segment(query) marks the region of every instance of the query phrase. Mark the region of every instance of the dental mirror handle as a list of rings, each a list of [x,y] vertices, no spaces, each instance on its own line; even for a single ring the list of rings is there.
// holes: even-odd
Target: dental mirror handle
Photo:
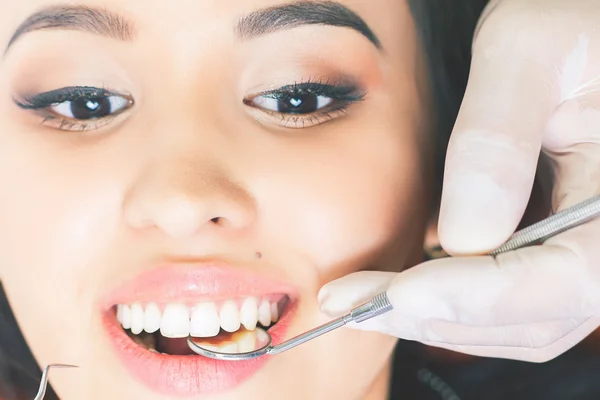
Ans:
[[[350,322],[354,322],[359,323],[390,311],[393,307],[389,301],[387,294],[384,292],[374,297],[368,302],[355,308],[349,313],[286,341],[278,345],[270,347],[267,351],[267,354],[276,355],[320,336],[345,325]]]

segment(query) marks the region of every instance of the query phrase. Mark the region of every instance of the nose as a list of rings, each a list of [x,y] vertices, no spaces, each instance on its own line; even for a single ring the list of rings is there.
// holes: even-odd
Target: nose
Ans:
[[[240,183],[235,181],[229,172],[214,162],[188,151],[187,154],[180,153],[168,155],[164,154],[141,172],[127,194],[124,203],[124,218],[127,225],[135,229],[156,229],[173,238],[182,238],[191,236],[209,225],[216,226],[229,230],[241,230],[251,225],[255,217],[255,208],[252,196]]]

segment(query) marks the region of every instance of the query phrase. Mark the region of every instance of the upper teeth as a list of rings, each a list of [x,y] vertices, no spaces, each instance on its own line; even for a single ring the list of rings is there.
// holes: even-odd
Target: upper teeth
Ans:
[[[186,304],[176,303],[167,304],[162,312],[157,304],[151,303],[144,306],[140,303],[135,303],[131,305],[119,304],[117,308],[117,319],[125,329],[130,329],[133,334],[139,334],[143,331],[153,333],[159,330],[162,336],[169,338],[183,338],[190,335],[194,337],[209,337],[216,336],[221,329],[230,332],[236,332],[242,325],[248,330],[254,330],[259,322],[265,327],[277,321],[279,317],[278,303],[267,299],[258,300],[254,297],[250,297],[241,302],[227,300],[218,307],[214,302],[207,301],[201,302],[190,308]]]

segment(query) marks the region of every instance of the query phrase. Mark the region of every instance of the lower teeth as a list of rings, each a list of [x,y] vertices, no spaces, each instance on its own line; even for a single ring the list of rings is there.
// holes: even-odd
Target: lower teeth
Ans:
[[[206,348],[219,352],[232,353],[253,351],[256,341],[265,341],[260,334],[264,335],[261,330],[249,331],[242,329],[233,333],[221,331],[217,336],[209,338],[194,338],[196,343]],[[137,335],[132,334],[130,330],[127,330],[127,335],[137,344],[149,351],[156,354],[173,355],[197,355],[187,348],[187,344],[183,345],[187,338],[177,339],[171,339],[160,336],[158,332],[151,334],[144,332]],[[165,348],[172,351],[165,352]],[[174,348],[178,350],[171,350]]]
[[[224,353],[242,353],[251,352],[259,348],[261,348],[268,343],[268,336],[260,329],[250,331],[242,329],[233,333],[223,333],[213,338],[194,338],[193,342],[205,349],[212,351]]]

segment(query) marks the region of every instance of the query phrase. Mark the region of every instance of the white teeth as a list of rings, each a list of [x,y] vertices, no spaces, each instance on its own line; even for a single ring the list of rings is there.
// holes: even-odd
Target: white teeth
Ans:
[[[190,317],[189,308],[182,304],[169,304],[165,308],[160,326],[160,332],[162,336],[169,338],[184,338],[190,335]]]
[[[195,306],[191,314],[190,329],[190,335],[194,337],[212,337],[217,335],[220,330],[220,321],[216,306],[211,302],[204,302]]]
[[[200,343],[199,343],[201,346],[203,348],[210,351],[216,352],[220,352],[220,350],[218,346],[208,344]]]
[[[144,318],[144,330],[148,333],[154,333],[160,329],[161,319],[161,312],[158,306],[154,303],[149,303],[146,308]]]
[[[140,303],[135,303],[131,305],[119,304],[116,310],[116,318],[126,331],[130,329],[132,334],[138,335],[144,331],[148,333],[154,333],[160,330],[161,335],[168,338],[184,338],[190,335],[194,337],[213,337],[218,335],[221,329],[229,333],[237,332],[242,326],[249,331],[254,331],[259,322],[264,328],[279,320],[279,307],[277,302],[272,303],[267,299],[260,300],[256,297],[248,297],[242,302],[234,300],[227,300],[223,302],[219,309],[215,303],[207,301],[199,303],[190,309],[187,305],[177,303],[167,304],[162,312],[157,303],[149,303],[145,306]]]
[[[131,327],[131,310],[129,306],[127,305],[122,305],[121,319],[122,317],[121,323],[124,329],[130,329]]]
[[[277,322],[279,318],[279,315],[278,304],[274,302],[275,303],[271,303],[271,322]]]
[[[219,346],[219,351],[223,353],[228,353],[232,354],[237,353],[239,352],[237,343],[230,343],[224,346],[220,347]]]
[[[143,331],[144,327],[144,311],[140,303],[136,303],[131,306],[131,331],[134,335],[138,335]]]
[[[238,346],[239,352],[250,352],[256,350],[256,331],[248,331],[240,334],[232,338],[237,342]]]
[[[267,343],[270,339],[270,338],[266,332],[261,330],[257,330],[256,333],[256,339],[257,343],[262,344]]]
[[[258,301],[255,297],[250,297],[245,300],[240,310],[240,320],[241,322],[247,330],[254,330],[256,327],[258,319]]]
[[[116,317],[118,321],[118,322],[122,324],[123,318],[123,305],[119,304],[117,307]]]
[[[240,327],[240,316],[236,302],[232,300],[228,300],[223,303],[219,316],[221,327],[228,332],[233,332],[237,331]]]
[[[271,323],[271,312],[270,303],[267,299],[263,299],[259,307],[258,312],[258,321],[265,327],[269,326]]]

